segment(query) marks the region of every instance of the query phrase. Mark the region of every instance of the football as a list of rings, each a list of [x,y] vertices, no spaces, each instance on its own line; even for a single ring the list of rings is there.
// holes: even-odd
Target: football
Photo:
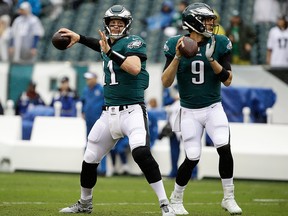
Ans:
[[[197,42],[189,37],[185,36],[183,39],[183,40],[180,46],[179,45],[179,50],[182,55],[187,58],[190,58],[195,56],[198,52],[198,46]]]
[[[60,50],[65,50],[70,43],[71,40],[70,37],[65,37],[61,36],[61,33],[60,32],[56,32],[52,37],[52,41],[51,39],[53,46],[54,44],[54,47]]]

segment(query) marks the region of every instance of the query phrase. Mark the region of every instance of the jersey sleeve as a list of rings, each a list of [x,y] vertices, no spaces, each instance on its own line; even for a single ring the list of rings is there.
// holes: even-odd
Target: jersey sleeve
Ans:
[[[216,42],[217,42],[216,46],[219,50],[220,55],[223,55],[231,52],[232,48],[232,44],[228,37],[224,35],[217,35],[215,36],[216,38]]]
[[[141,60],[145,60],[147,59],[146,50],[146,44],[144,40],[140,37],[135,35],[131,35],[127,40],[127,45],[125,49],[125,56],[130,56],[135,55],[141,58]]]
[[[179,36],[174,36],[176,37],[172,37],[167,40],[164,45],[164,52],[165,56],[167,56],[174,57],[176,53],[175,47],[176,47],[177,42],[179,38]]]

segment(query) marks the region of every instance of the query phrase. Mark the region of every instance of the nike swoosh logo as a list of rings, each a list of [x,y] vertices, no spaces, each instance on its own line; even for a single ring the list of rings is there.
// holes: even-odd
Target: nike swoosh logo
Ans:
[[[128,111],[129,114],[133,112],[134,110],[134,109],[130,111]]]

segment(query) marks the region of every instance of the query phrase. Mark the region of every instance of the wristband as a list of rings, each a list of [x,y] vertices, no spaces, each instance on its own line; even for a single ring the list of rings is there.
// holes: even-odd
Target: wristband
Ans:
[[[115,51],[110,48],[110,49],[106,54],[110,59],[120,66],[121,66],[126,59],[127,57],[122,55]]]
[[[176,55],[175,54],[174,58],[180,61],[181,57],[180,55],[180,57]]]
[[[219,80],[222,82],[224,82],[229,78],[230,74],[223,66],[222,69],[220,73],[216,74],[217,75]]]

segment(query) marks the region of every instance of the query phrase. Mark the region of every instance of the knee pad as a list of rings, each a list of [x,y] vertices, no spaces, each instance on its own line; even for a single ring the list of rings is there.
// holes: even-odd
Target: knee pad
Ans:
[[[176,178],[176,182],[178,185],[183,186],[187,185],[189,181],[191,178],[192,172],[194,168],[195,168],[199,161],[200,160],[190,160],[186,157],[184,161],[180,166],[178,170],[178,173]]]
[[[84,161],[83,160],[82,167],[82,168],[80,176],[80,182],[82,187],[91,189],[92,188],[94,187],[97,181],[97,168],[99,164],[91,164]]]
[[[228,158],[232,157],[231,148],[230,149],[230,144],[227,144],[223,146],[217,148],[217,151],[220,157]]]
[[[201,153],[201,147],[199,146],[195,147],[190,147],[186,149],[185,148],[186,156],[189,160],[193,160],[195,161],[200,159]]]
[[[87,148],[84,155],[84,160],[88,163],[100,163],[101,160],[98,160],[97,162],[96,158],[96,154],[92,151]]]
[[[233,176],[233,169],[234,163],[230,147],[230,145],[228,144],[221,147],[217,148],[217,151],[219,155],[219,170],[220,176],[222,179],[227,178],[232,178]]]
[[[144,174],[146,178],[149,183],[153,183],[158,181],[161,180],[161,176],[158,164],[153,157],[149,148],[150,147],[144,146],[143,146],[135,148],[132,152],[132,155],[134,160],[138,165]]]

